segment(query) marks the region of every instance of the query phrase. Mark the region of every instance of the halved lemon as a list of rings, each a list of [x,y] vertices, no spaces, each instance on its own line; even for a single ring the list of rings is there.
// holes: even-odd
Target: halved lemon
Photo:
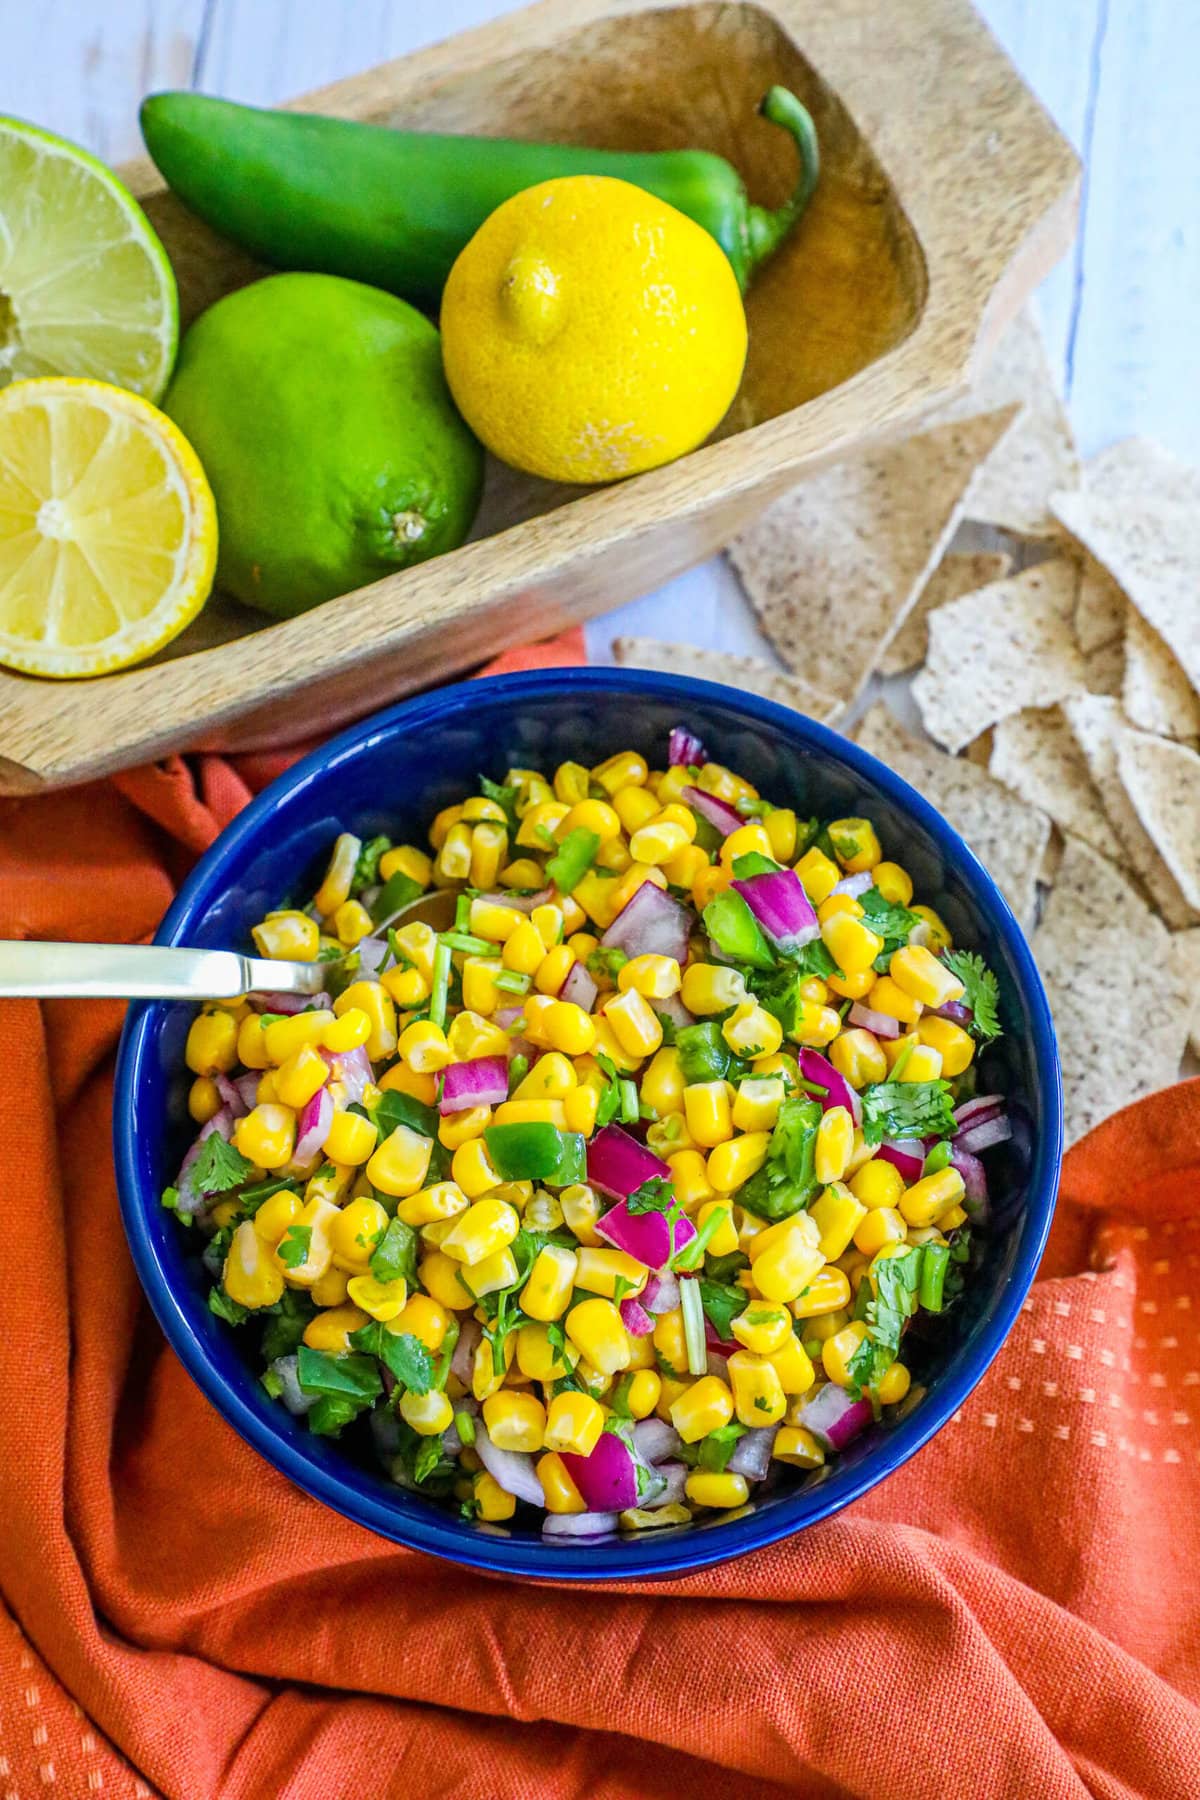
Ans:
[[[99,675],[142,660],[176,636],[199,612],[212,586],[217,546],[217,519],[212,493],[197,455],[172,421],[146,400],[108,384],[58,377],[14,384],[0,392],[0,663],[27,674],[67,678]]]
[[[60,374],[112,382],[157,401],[164,390],[173,364],[178,339],[178,303],[175,279],[166,253],[138,203],[111,171],[79,147],[18,119],[0,117],[0,388],[14,381]]]

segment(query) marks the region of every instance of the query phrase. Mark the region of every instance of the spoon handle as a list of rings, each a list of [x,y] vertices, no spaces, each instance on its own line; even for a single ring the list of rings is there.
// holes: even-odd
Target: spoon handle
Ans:
[[[50,997],[202,1000],[235,998],[250,991],[310,994],[322,991],[326,971],[322,965],[257,959],[232,952],[148,945],[123,945],[0,940],[0,997]]]

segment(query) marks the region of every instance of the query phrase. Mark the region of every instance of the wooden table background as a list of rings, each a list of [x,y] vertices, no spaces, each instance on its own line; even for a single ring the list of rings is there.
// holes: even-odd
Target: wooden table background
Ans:
[[[981,11],[1025,77],[1086,161],[1081,230],[1073,253],[1045,284],[1037,302],[1051,357],[1085,456],[1132,432],[1156,437],[1176,453],[1200,462],[1200,52],[1200,4],[1195,0],[980,0]],[[73,138],[113,163],[138,151],[137,101],[149,89],[185,85],[239,100],[267,105],[511,10],[514,0],[0,0],[0,111],[20,115]],[[601,660],[618,630],[765,654],[729,569],[716,560],[588,627],[590,649]]]

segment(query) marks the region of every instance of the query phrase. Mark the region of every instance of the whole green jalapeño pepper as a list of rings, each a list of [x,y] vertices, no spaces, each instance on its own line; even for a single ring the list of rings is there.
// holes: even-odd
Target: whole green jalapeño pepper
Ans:
[[[539,145],[507,140],[408,132],[317,115],[258,109],[189,92],[166,92],[146,98],[139,114],[147,149],[169,186],[200,218],[258,258],[279,268],[320,271],[364,281],[435,309],[455,258],[493,210],[512,195],[550,178],[602,174],[638,184],[709,230],[727,255],[744,292],[757,268],[779,247],[807,206],[819,174],[816,131],[807,109],[787,89],[775,86],[763,98],[759,111],[793,137],[799,153],[799,173],[793,195],[776,210],[751,204],[739,174],[725,159],[707,151],[621,152],[566,145]]]

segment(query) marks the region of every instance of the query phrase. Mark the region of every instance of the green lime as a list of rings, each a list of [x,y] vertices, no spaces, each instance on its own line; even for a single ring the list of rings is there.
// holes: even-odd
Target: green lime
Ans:
[[[483,451],[455,409],[443,374],[439,333],[429,321],[406,302],[375,288],[332,275],[290,273],[271,276],[223,297],[186,332],[164,407],[196,448],[216,496],[219,523],[218,583],[240,600],[277,615],[288,616],[460,545],[472,525],[483,482]]]
[[[179,333],[176,281],[163,247],[135,199],[108,169],[81,148],[20,120],[0,117],[0,388],[18,380],[59,375],[88,378],[123,387],[156,402],[169,379]]]

